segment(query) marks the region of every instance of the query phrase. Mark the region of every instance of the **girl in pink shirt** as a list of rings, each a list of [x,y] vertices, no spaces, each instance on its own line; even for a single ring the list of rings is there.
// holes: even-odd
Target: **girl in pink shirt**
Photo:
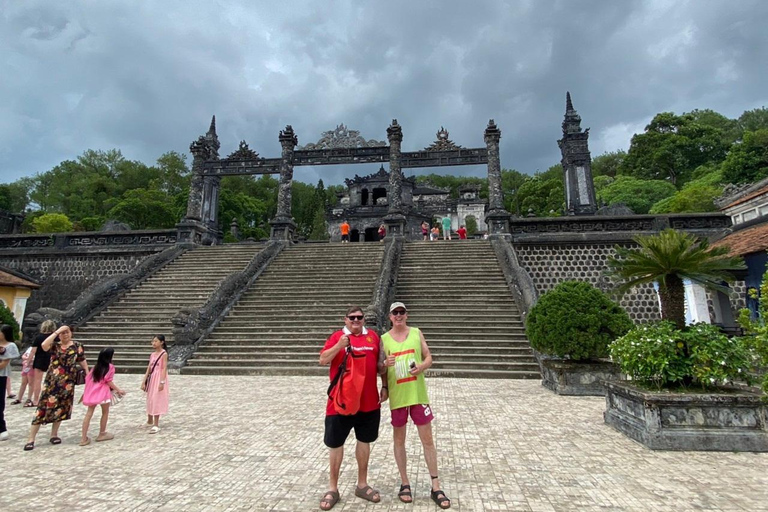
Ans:
[[[101,412],[100,431],[96,441],[107,441],[113,439],[114,435],[106,431],[113,390],[120,398],[126,393],[113,383],[115,368],[111,363],[115,351],[110,347],[101,350],[96,364],[86,377],[85,388],[82,399],[83,405],[88,407],[82,426],[82,434],[80,446],[86,446],[92,441],[87,435],[91,419],[97,405],[101,406]]]

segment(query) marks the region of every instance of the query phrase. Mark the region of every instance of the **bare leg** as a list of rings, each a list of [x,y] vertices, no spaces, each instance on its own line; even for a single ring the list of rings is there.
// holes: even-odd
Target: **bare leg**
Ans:
[[[29,375],[22,375],[21,379],[21,383],[19,391],[17,395],[17,399],[23,403],[24,394],[27,389],[29,382]],[[31,398],[31,384],[29,387],[30,393],[29,392]]]
[[[394,455],[399,472],[402,485],[411,485],[407,476],[407,457],[405,445],[407,430],[407,426],[400,427],[393,427],[394,447]],[[406,496],[403,496],[399,498],[406,503],[410,503],[413,499]]]
[[[338,491],[338,481],[340,474],[340,468],[343,460],[344,446],[330,449],[330,469],[329,490],[334,491]]]
[[[44,373],[38,369],[33,369],[33,392],[32,401],[34,405],[37,405],[41,391],[41,386]]]
[[[83,420],[81,436],[81,442],[86,442],[87,438],[87,434],[90,424],[93,415],[95,410],[95,406],[88,406],[87,411]]]
[[[39,432],[40,426],[39,424],[33,424],[31,426],[28,438],[28,442],[30,443],[34,443],[35,441],[36,436]]]
[[[436,449],[432,434],[431,422],[426,424],[417,426],[418,432],[420,437],[424,452],[425,459],[430,476],[438,476],[437,458]],[[432,491],[440,489],[439,479],[431,479]]]
[[[101,404],[101,410],[100,431],[100,435],[105,433],[108,421],[109,415],[109,404]]]
[[[358,468],[358,487],[361,488],[367,486],[367,477],[368,465],[370,454],[370,443],[362,443],[358,441],[356,445],[356,457]]]
[[[148,414],[147,417],[147,423],[145,423],[149,426],[151,426],[154,424],[153,421],[153,416]]]
[[[155,416],[151,416],[153,424],[155,427],[159,427],[159,423],[160,415],[153,415]]]
[[[58,422],[54,422],[52,425],[51,437],[58,437],[58,433],[61,423],[60,421]]]

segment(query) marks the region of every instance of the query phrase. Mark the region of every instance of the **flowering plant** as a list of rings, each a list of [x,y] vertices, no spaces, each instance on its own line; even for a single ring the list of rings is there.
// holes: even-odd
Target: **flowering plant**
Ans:
[[[624,372],[634,380],[650,383],[658,388],[682,385],[697,384],[704,388],[716,386],[738,380],[749,381],[749,369],[753,360],[751,349],[741,338],[727,338],[716,326],[703,323],[693,324],[680,331],[671,321],[662,321],[658,323],[639,326],[612,342],[609,349],[612,357]]]

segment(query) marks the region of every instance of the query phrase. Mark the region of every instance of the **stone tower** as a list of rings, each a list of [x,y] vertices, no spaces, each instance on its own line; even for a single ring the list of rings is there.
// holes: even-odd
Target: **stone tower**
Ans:
[[[591,158],[588,146],[589,127],[583,132],[580,125],[581,119],[573,106],[569,92],[567,92],[566,101],[566,113],[562,124],[563,138],[558,141],[562,156],[561,162],[564,172],[564,180],[566,200],[566,214],[571,215],[590,215],[595,213],[597,208],[591,166]]]

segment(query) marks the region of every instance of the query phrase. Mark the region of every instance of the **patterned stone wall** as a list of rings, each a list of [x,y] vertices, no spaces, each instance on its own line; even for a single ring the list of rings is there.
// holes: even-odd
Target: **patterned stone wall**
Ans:
[[[549,291],[561,282],[568,280],[586,281],[605,292],[611,292],[612,285],[604,275],[609,257],[615,255],[614,243],[569,243],[567,244],[513,244],[520,264],[530,275],[539,294]],[[651,284],[631,290],[618,301],[634,321],[641,323],[660,319],[659,301]],[[618,244],[624,246],[629,246],[629,244]]]
[[[25,273],[41,283],[41,288],[33,292],[27,304],[27,313],[31,313],[42,307],[51,307],[63,310],[88,287],[102,279],[130,271],[146,257],[157,252],[157,248],[143,251],[119,252],[93,249],[88,252],[64,252],[49,253],[0,255],[0,265]]]

